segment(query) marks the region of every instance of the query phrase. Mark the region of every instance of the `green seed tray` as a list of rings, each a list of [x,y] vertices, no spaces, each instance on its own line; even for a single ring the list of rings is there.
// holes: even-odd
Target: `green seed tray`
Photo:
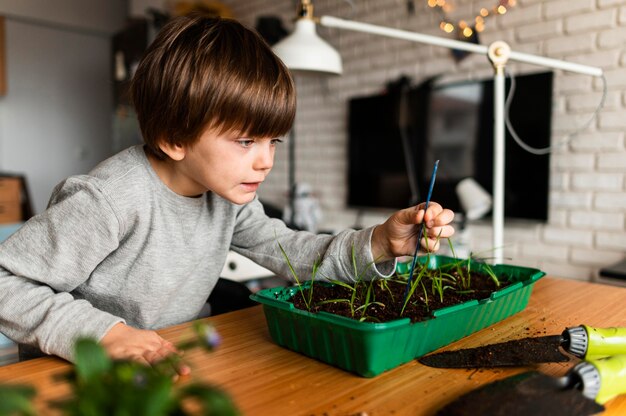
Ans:
[[[499,276],[506,276],[515,283],[501,290],[492,293],[490,297],[479,301],[474,300],[433,311],[431,319],[413,323],[407,318],[384,323],[359,322],[352,319],[324,312],[312,313],[295,308],[289,299],[301,289],[296,286],[265,289],[251,295],[252,299],[262,304],[271,337],[279,345],[364,377],[372,377],[447,345],[523,310],[527,305],[535,282],[546,274],[536,269],[507,265],[493,265],[492,270]],[[419,260],[423,264],[428,262],[428,268],[437,268],[460,260],[444,256],[421,256]],[[480,270],[484,265],[472,262],[472,270]],[[397,270],[409,269],[406,264],[398,264]],[[304,289],[310,286],[310,281],[303,284]]]

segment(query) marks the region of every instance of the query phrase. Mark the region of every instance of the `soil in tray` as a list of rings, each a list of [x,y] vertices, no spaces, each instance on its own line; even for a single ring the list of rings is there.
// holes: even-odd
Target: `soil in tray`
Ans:
[[[499,276],[499,287],[489,274],[474,271],[470,272],[471,282],[470,290],[465,290],[460,287],[460,279],[456,271],[446,271],[457,280],[448,279],[442,284],[446,287],[441,300],[438,290],[432,288],[438,276],[435,272],[427,271],[418,284],[403,312],[406,281],[398,279],[379,279],[372,282],[362,281],[352,286],[354,290],[337,284],[330,286],[322,284],[313,284],[312,289],[310,313],[323,311],[368,322],[386,322],[402,318],[409,318],[413,322],[421,321],[430,317],[433,311],[441,308],[458,304],[472,300],[478,300],[488,298],[492,292],[503,288],[511,284],[505,276]],[[296,308],[308,310],[304,299],[308,300],[310,295],[309,290],[305,289],[302,293],[298,292],[291,299]]]

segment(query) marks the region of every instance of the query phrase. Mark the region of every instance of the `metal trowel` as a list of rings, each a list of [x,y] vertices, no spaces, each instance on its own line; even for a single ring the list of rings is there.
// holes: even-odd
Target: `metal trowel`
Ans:
[[[561,349],[574,356],[586,359],[599,358],[619,354],[626,354],[626,328],[595,328],[584,325],[568,328],[560,335],[526,338],[473,348],[442,352],[428,355],[420,358],[419,362],[428,366],[442,368],[479,368],[525,366],[531,364],[568,361],[569,357],[561,352]]]
[[[578,364],[563,377],[557,378],[534,371],[523,373],[490,383],[461,396],[438,411],[437,416],[479,415],[483,416],[554,415],[565,416],[570,415],[575,416],[594,415],[604,410],[603,404],[618,395],[626,393],[626,355],[615,356],[591,361],[584,361]]]

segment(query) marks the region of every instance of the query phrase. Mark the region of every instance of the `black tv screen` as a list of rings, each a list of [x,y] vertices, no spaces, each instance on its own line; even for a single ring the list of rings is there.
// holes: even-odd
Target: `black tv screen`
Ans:
[[[454,189],[459,181],[471,176],[491,194],[493,183],[493,79],[434,85],[430,81],[402,92],[391,90],[384,94],[354,98],[349,101],[348,206],[362,208],[403,208],[425,199],[434,161],[440,160],[432,199],[457,212],[462,211]],[[531,154],[520,147],[506,131],[505,183],[505,217],[547,221],[550,156]],[[515,77],[516,88],[508,117],[521,139],[530,146],[541,149],[550,145],[553,77],[552,71]],[[508,93],[511,80],[507,77],[506,86]]]

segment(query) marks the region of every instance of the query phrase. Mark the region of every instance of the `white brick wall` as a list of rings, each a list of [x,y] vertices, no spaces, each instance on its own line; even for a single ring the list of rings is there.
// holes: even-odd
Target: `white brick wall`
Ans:
[[[589,280],[603,267],[626,256],[626,51],[626,0],[518,0],[518,5],[503,16],[487,19],[486,31],[479,36],[484,44],[501,39],[507,41],[513,50],[603,67],[609,87],[605,108],[587,130],[575,136],[568,146],[561,147],[552,155],[549,224],[532,224],[507,221],[505,228],[505,253],[511,263],[541,268],[548,273],[570,278]],[[358,218],[356,210],[346,209],[346,99],[379,91],[386,82],[404,73],[417,81],[441,73],[460,79],[484,78],[492,72],[483,56],[471,56],[457,65],[445,49],[334,29],[319,28],[318,33],[338,49],[344,60],[343,76],[323,79],[296,77],[299,105],[296,122],[297,180],[311,183],[322,204],[326,224],[333,228],[354,225],[357,221],[366,226],[384,220],[387,212],[366,212]],[[439,14],[426,6],[426,1],[414,0],[416,14],[407,16],[405,0],[356,0],[354,10],[344,0],[315,0],[316,15],[325,14],[446,37],[438,28]],[[555,75],[553,121],[553,143],[558,141],[589,120],[602,94],[602,81],[587,76],[556,71]],[[224,0],[233,10],[237,18],[253,27],[259,15],[278,15],[287,27],[291,28],[295,2],[291,0]],[[277,154],[276,168],[260,192],[262,197],[280,205],[284,203],[287,187],[287,146],[283,145]],[[489,249],[491,239],[490,222],[486,221],[471,226],[473,250]],[[454,0],[458,7],[454,17],[470,20],[479,8],[497,1],[481,0]],[[538,71],[537,67],[512,63],[511,68],[517,72]]]

